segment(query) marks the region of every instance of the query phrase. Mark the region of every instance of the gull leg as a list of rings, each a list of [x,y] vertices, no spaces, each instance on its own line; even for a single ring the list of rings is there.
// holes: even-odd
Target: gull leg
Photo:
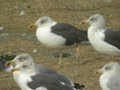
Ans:
[[[58,59],[58,64],[61,65],[62,63],[63,54],[61,53],[60,52]]]
[[[76,45],[76,60],[80,55],[80,49],[79,45]]]

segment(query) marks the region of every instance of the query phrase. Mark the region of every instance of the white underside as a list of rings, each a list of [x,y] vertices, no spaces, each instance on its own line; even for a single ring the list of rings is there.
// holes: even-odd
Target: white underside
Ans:
[[[64,40],[66,39],[61,36],[55,34],[51,32],[50,27],[56,24],[56,23],[51,24],[53,25],[49,25],[42,27],[38,27],[36,33],[37,39],[43,44],[49,47],[54,47],[52,48],[56,47],[60,47],[63,46],[66,40]]]
[[[105,73],[101,75],[99,81],[100,82],[100,86],[102,89],[103,90],[110,90],[107,85],[111,76],[110,73]]]
[[[48,90],[48,89],[42,86],[36,89],[37,90]]]
[[[105,36],[104,35],[104,30],[99,31],[101,30],[96,31],[92,30],[95,28],[90,27],[88,30],[88,37],[90,42],[96,51],[106,54],[118,56],[120,55],[120,50],[112,45],[111,45],[108,43],[104,41]]]
[[[14,71],[16,72],[13,72],[13,77],[18,86],[22,89],[20,90],[33,90],[31,89],[27,86],[28,81],[29,82],[32,81],[30,77],[31,76],[35,74],[26,74],[22,72],[18,71]]]
[[[119,76],[120,78],[120,73],[118,72],[106,72],[102,74],[99,79],[100,85],[102,89],[103,90],[120,90],[120,80]]]

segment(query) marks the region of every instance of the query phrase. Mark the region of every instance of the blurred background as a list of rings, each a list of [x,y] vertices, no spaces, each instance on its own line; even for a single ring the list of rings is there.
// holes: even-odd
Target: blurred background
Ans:
[[[85,84],[86,88],[85,90],[100,90],[98,79],[99,79],[99,75],[96,74],[96,71],[107,62],[109,61],[113,61],[118,59],[120,59],[116,57],[114,60],[112,58],[106,57],[103,55],[97,52],[88,44],[80,44],[80,54],[79,59],[76,59],[74,55],[73,56],[64,58],[61,65],[58,65],[58,59],[54,57],[51,56],[50,53],[53,53],[57,50],[48,48],[43,45],[41,45],[39,41],[38,42],[35,36],[35,30],[30,30],[28,29],[28,25],[33,23],[41,16],[48,16],[52,18],[54,20],[60,22],[68,23],[80,29],[84,29],[87,30],[88,26],[86,25],[81,25],[80,22],[84,19],[88,18],[88,16],[89,16],[96,13],[100,13],[104,15],[106,20],[107,26],[110,27],[120,30],[120,0],[0,0],[0,53],[8,52],[12,53],[25,52],[30,53],[34,58],[36,63],[38,63],[51,67],[67,76],[75,82],[77,82],[81,84]],[[0,90],[20,90],[17,86],[12,77],[12,73],[0,72]],[[75,48],[66,48],[63,50],[70,52],[75,53]]]

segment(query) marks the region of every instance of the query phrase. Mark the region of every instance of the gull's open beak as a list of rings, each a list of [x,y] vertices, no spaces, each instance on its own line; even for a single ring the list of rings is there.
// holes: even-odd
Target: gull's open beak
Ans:
[[[27,27],[30,29],[32,29],[38,27],[34,24],[32,24]]]
[[[15,62],[13,61],[10,61],[6,62],[7,67],[8,66],[13,65],[15,65]]]
[[[86,20],[84,20],[80,23],[83,24],[87,24],[89,22]]]
[[[13,68],[12,67],[11,72],[20,71],[20,68]]]

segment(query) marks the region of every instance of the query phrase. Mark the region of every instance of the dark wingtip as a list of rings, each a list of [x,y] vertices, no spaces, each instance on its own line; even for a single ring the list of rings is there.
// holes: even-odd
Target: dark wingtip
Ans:
[[[74,88],[78,89],[82,89],[85,88],[85,85],[81,85],[78,83],[74,83]]]

